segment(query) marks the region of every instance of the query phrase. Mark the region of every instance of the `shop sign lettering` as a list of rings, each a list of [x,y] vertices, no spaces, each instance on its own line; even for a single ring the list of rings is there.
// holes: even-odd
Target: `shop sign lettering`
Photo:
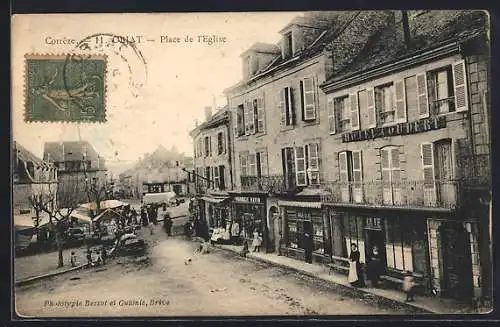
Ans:
[[[367,217],[365,227],[371,229],[382,230],[382,227],[381,218],[379,218]]]
[[[446,117],[433,117],[411,122],[401,123],[392,126],[380,127],[350,132],[342,135],[342,142],[346,143],[349,142],[363,141],[383,137],[387,137],[399,135],[406,135],[430,131],[440,129],[446,127]]]
[[[257,197],[247,197],[237,196],[239,197],[235,197],[235,201],[239,202],[256,203],[261,203],[261,199]]]

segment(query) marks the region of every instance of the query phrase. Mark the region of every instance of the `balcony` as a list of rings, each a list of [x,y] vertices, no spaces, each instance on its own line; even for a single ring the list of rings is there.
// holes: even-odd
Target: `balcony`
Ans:
[[[403,181],[396,183],[390,183],[379,181],[367,181],[362,183],[356,182],[328,182],[322,185],[327,194],[322,196],[322,202],[329,204],[375,207],[384,207],[414,209],[443,209],[447,211],[455,209],[457,204],[459,185],[456,181],[436,181],[433,183],[429,183],[422,181]]]
[[[293,188],[294,184],[287,187],[287,183],[285,181],[284,175],[273,175],[269,176],[241,176],[241,189],[244,191],[260,191],[272,194],[279,194],[284,193]]]

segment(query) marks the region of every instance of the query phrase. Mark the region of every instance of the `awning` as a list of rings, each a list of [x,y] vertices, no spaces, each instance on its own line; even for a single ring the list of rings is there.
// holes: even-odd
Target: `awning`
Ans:
[[[201,197],[201,201],[202,200],[206,201],[210,203],[219,204],[231,198],[229,197]]]
[[[317,202],[297,201],[289,201],[279,200],[278,202],[278,206],[298,207],[305,208],[321,209],[322,205],[322,203],[321,202]]]
[[[100,209],[116,208],[118,207],[127,205],[127,203],[117,200],[112,199],[114,200],[109,200],[101,201],[100,204]],[[97,208],[96,204],[95,202],[91,202],[89,203],[81,204],[80,206],[87,209],[96,210]]]

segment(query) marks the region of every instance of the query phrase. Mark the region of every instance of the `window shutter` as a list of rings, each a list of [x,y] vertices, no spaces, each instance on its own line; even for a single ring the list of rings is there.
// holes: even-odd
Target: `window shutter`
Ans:
[[[267,151],[263,151],[261,152],[260,153],[259,159],[260,161],[260,166],[261,176],[268,176],[268,160]]]
[[[339,152],[339,171],[340,181],[341,183],[345,183],[347,184],[349,180],[348,170],[347,153],[346,151],[342,152]]]
[[[435,183],[434,182],[435,178],[434,165],[434,158],[433,143],[421,143],[422,167],[423,165],[424,184],[425,188],[433,188]]]
[[[301,83],[302,106],[303,110],[303,120],[312,120],[316,119],[315,96],[315,87],[313,78],[305,78]]]
[[[284,88],[280,90],[280,100],[279,104],[281,115],[281,124],[282,126],[286,126],[287,124],[287,116],[286,99],[286,95],[285,88]]]
[[[419,114],[420,118],[424,118],[429,117],[429,111],[427,83],[427,77],[425,72],[423,73],[417,74],[417,90],[418,98],[419,110]]]
[[[295,152],[296,174],[296,178],[297,186],[305,186],[307,185],[306,172],[306,167],[305,148],[303,147],[295,147]]]
[[[369,88],[371,89],[367,89],[367,101],[368,121],[368,127],[371,128],[376,127],[376,116],[375,99],[375,95],[374,88]]]
[[[212,173],[214,182],[214,186],[215,188],[219,188],[219,172],[218,167],[212,167]]]
[[[265,133],[265,115],[264,100],[264,96],[263,92],[259,98],[258,97],[257,103],[258,107],[257,114],[257,129],[256,127],[257,132],[261,133]]]
[[[293,89],[290,87],[288,87],[288,103],[289,121],[289,125],[295,125],[296,123],[296,112],[294,104],[293,93]]]
[[[350,107],[350,120],[351,130],[359,130],[359,106],[357,93],[354,93],[350,94],[350,99],[349,103]]]
[[[256,105],[256,101],[254,101],[250,100],[249,102],[248,100],[249,114],[249,134],[255,134],[255,124],[256,116],[255,118]]]
[[[256,154],[254,153],[248,155],[248,165],[249,175],[251,176],[255,176],[257,175],[256,164]]]
[[[308,146],[309,149],[308,154],[309,152],[308,161],[308,168],[311,172],[311,177],[310,184],[313,185],[318,185],[320,182],[319,173],[320,169],[319,165],[320,165],[319,143],[313,143]]]
[[[407,118],[406,109],[405,89],[405,85],[404,80],[399,80],[395,82],[395,90],[396,112],[396,120],[399,122],[406,122]]]
[[[463,111],[468,109],[468,98],[466,80],[466,69],[464,60],[456,61],[452,66],[453,74],[453,78],[455,98],[455,111]]]
[[[424,185],[424,204],[433,206],[436,202],[436,185],[435,181],[434,160],[434,151],[432,143],[421,143],[421,150],[423,173]]]
[[[250,112],[249,103],[246,99],[244,102],[244,121],[245,131],[245,135],[249,135],[250,133],[250,121],[249,116],[250,118],[249,110]]]
[[[304,84],[304,80],[300,80],[299,85],[301,100],[301,108],[302,120],[304,121],[306,120],[305,115],[305,95]]]
[[[327,96],[327,104],[328,114],[329,126],[329,130],[330,134],[335,134],[336,132],[336,123],[335,112],[334,101],[333,96]]]
[[[353,181],[357,183],[361,183],[362,181],[362,162],[361,151],[352,151],[352,159]]]
[[[211,157],[213,153],[212,150],[212,139],[210,135],[209,138],[209,154]]]
[[[246,176],[248,175],[247,166],[247,157],[245,153],[240,153],[240,162],[241,172],[241,176]]]

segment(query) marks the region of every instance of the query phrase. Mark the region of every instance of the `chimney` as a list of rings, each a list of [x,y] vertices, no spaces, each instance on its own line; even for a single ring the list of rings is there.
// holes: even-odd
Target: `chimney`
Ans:
[[[207,122],[212,118],[212,107],[208,106],[206,106],[205,109],[205,118]]]
[[[408,15],[407,11],[403,10],[402,13],[402,21],[404,37],[405,45],[408,49],[411,45],[411,41],[410,32],[409,26]]]

